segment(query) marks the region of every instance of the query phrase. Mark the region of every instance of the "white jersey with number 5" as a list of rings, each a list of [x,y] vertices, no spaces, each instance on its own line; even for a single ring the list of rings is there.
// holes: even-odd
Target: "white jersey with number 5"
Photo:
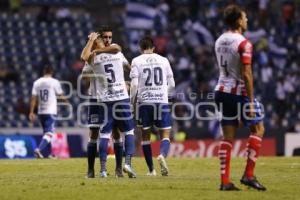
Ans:
[[[124,64],[128,64],[127,60],[121,52],[115,54],[102,53],[95,56],[91,65],[95,76],[96,83],[96,87],[97,98],[102,102],[106,102],[117,101],[130,98],[129,97],[124,77]]]
[[[62,95],[63,91],[59,82],[57,79],[50,77],[42,77],[40,78],[34,82],[32,90],[32,95],[38,97],[38,114],[52,114],[56,115],[57,113],[57,99],[56,95]]]
[[[168,59],[155,53],[149,54],[143,54],[137,57],[132,60],[132,67],[130,75],[130,78],[138,78],[138,83],[137,100],[138,102],[153,103],[168,103],[168,79],[171,78],[173,79],[173,73]]]
[[[244,82],[241,76],[241,67],[246,64],[251,64],[252,54],[252,45],[249,40],[245,39],[245,37],[239,33],[227,32],[220,36],[217,40],[215,44],[215,51],[218,63],[219,71],[220,73],[218,83],[215,89],[217,91],[239,95],[247,96]]]

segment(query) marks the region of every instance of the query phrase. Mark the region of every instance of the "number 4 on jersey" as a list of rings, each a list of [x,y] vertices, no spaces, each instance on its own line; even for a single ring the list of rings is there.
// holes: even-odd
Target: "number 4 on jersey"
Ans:
[[[221,56],[220,61],[220,63],[221,61],[220,66],[224,68],[226,76],[228,76],[229,72],[228,74],[227,64],[228,66],[226,59],[224,62],[223,57],[224,56]]]

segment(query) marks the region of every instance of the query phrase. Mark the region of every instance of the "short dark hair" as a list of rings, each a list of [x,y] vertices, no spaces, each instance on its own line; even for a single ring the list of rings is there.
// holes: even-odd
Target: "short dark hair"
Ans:
[[[228,27],[228,28],[233,29],[238,29],[239,27],[238,21],[242,16],[242,12],[244,12],[242,8],[237,5],[233,5],[235,4],[231,5],[230,5],[225,8],[224,11],[223,15],[225,23]]]
[[[43,71],[44,76],[46,74],[53,74],[54,72],[54,68],[50,65],[46,65],[43,70]]]
[[[100,34],[101,37],[103,33],[106,32],[113,32],[111,27],[107,25],[103,25],[98,29],[98,33]]]
[[[150,49],[154,47],[154,42],[150,36],[146,36],[144,37],[139,41],[139,45],[142,50]]]

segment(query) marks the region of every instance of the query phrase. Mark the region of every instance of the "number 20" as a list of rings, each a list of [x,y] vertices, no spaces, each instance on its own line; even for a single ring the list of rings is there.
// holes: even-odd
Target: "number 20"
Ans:
[[[155,85],[159,86],[163,84],[163,76],[162,78],[163,74],[162,69],[160,67],[156,67],[153,69],[154,77],[154,83]],[[152,72],[150,68],[145,68],[144,67],[143,72],[147,74],[147,76],[145,84],[147,86],[152,86],[153,84],[151,81],[151,76]]]

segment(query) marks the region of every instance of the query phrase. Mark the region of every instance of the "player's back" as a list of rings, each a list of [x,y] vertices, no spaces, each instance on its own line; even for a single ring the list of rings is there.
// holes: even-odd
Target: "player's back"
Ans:
[[[123,65],[129,63],[121,52],[120,52],[116,54],[102,53],[95,56],[92,67],[94,72],[96,76],[96,84],[97,96],[102,102],[117,101],[129,98],[128,93],[126,87],[124,76],[124,70]]]
[[[215,90],[223,92],[230,93],[238,95],[245,95],[245,88],[243,79],[241,76],[241,70],[242,64],[251,64],[252,48],[252,44],[240,34],[231,32],[226,32],[220,36],[217,40],[215,44],[215,51],[217,59],[219,70],[219,77],[218,84],[215,89]]]
[[[153,103],[168,103],[168,77],[171,76],[173,77],[173,73],[169,62],[166,58],[155,53],[146,54],[146,53],[133,59],[132,63],[131,78],[138,77],[138,91],[137,100],[138,102]]]
[[[50,77],[42,77],[40,78],[34,82],[32,94],[38,96],[38,103],[39,101],[38,108],[38,113],[41,114],[57,114],[57,99],[56,95],[60,95],[62,94],[62,90],[59,82],[57,79]]]

